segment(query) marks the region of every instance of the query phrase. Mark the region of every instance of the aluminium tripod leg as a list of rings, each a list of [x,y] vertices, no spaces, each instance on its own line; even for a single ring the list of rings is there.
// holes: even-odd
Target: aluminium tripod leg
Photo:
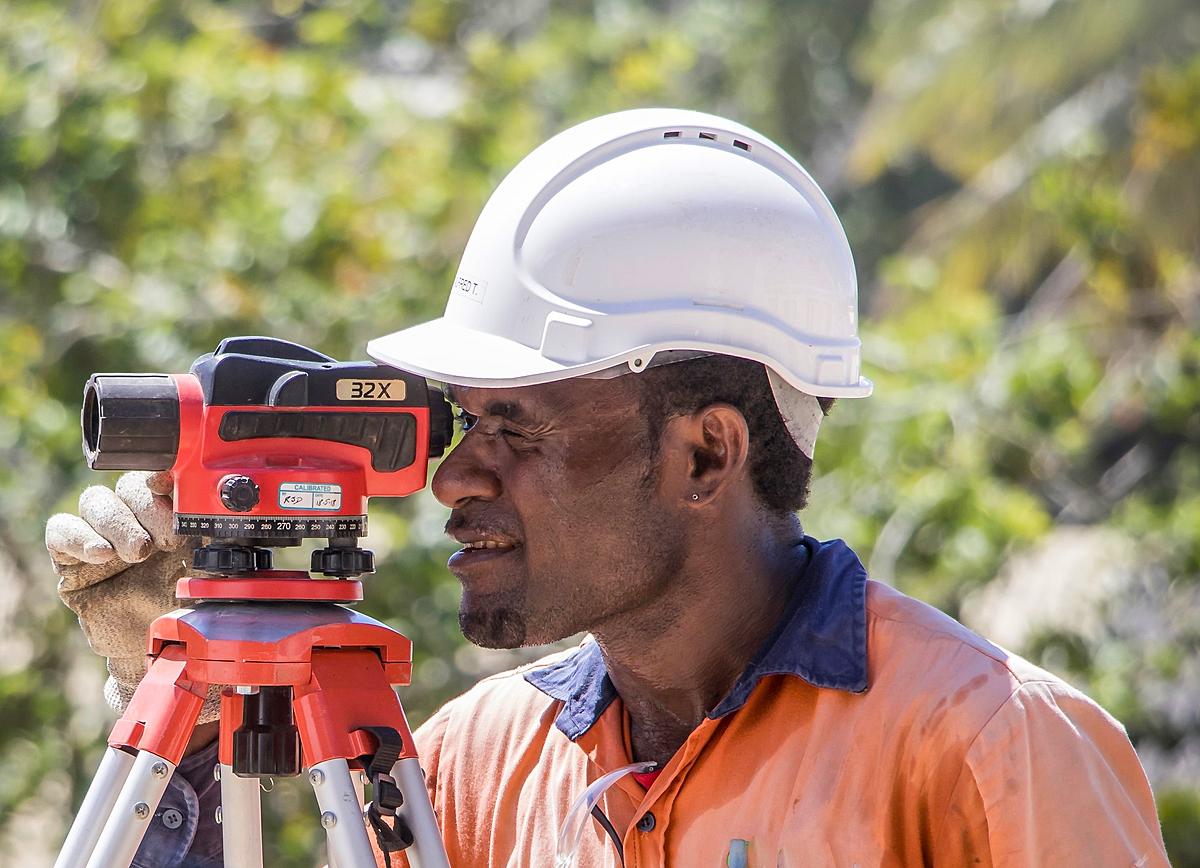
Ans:
[[[170,646],[154,659],[126,710],[111,732],[108,751],[56,865],[65,868],[124,868],[130,864],[180,759],[199,715],[207,688],[186,678],[187,662],[180,647]],[[136,759],[126,751],[137,751]]]
[[[120,790],[134,764],[134,756],[120,749],[108,747],[77,814],[53,868],[69,868],[85,864],[88,857],[92,852],[116,801]]]
[[[139,753],[117,797],[111,813],[87,864],[87,868],[110,868],[114,866],[129,866],[177,765],[147,750]]]
[[[399,759],[392,767],[391,776],[396,782],[404,797],[403,806],[397,810],[397,816],[406,822],[414,836],[414,842],[407,852],[411,868],[449,868],[443,842],[426,786],[424,774],[416,757]]]
[[[216,771],[220,786],[221,797],[220,818],[225,868],[263,868],[261,801],[261,783],[257,777],[241,777],[235,774],[233,767],[232,731],[243,721],[244,712],[243,705],[244,697],[231,688],[222,690],[219,759]]]
[[[263,864],[260,782],[257,778],[245,778],[235,775],[231,765],[220,764],[219,769],[221,793],[221,820],[225,868],[262,868]]]
[[[365,777],[362,772],[351,769],[351,776],[356,796],[357,808],[360,817],[365,816],[364,808],[365,802]],[[340,868],[331,851],[329,857],[328,868]]]
[[[330,862],[340,868],[373,867],[376,863],[367,833],[357,790],[346,759],[330,759],[311,766],[308,778],[314,789],[321,814],[321,824],[326,830]]]

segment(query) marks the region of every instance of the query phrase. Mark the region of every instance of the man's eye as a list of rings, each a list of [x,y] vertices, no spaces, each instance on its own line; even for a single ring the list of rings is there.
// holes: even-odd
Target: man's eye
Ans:
[[[472,429],[478,420],[478,417],[468,413],[460,408],[456,412],[455,417],[464,433]]]
[[[474,430],[480,418],[460,408],[456,408],[454,414],[455,421],[458,423],[464,433]],[[524,441],[528,439],[527,435],[515,430],[508,428],[498,428],[495,433],[503,436],[510,441]]]

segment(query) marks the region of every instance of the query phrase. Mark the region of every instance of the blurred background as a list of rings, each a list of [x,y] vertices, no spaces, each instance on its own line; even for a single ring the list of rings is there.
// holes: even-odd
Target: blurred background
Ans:
[[[1152,780],[1174,865],[1200,867],[1200,6],[1189,0],[565,0],[453,0],[0,2],[0,863],[48,865],[92,773],[112,719],[100,696],[104,663],[89,653],[69,611],[59,604],[41,537],[44,520],[102,477],[85,469],[77,416],[83,381],[91,371],[181,371],[225,335],[264,333],[302,342],[341,358],[363,358],[366,339],[440,313],[462,246],[489,191],[526,152],[570,123],[612,110],[667,103],[732,116],[776,139],[808,167],[837,205],[858,258],[867,375],[878,383],[871,400],[840,402],[821,435],[813,502],[802,518],[810,534],[847,539],[879,580],[892,583],[1069,679],[1125,723]],[[515,656],[467,647],[456,628],[457,582],[445,571],[444,512],[426,491],[402,502],[373,503],[371,542],[382,561],[362,608],[400,628],[416,642],[415,681],[403,695],[413,721]],[[267,864],[310,867],[319,858],[317,814],[308,787],[278,786]]]

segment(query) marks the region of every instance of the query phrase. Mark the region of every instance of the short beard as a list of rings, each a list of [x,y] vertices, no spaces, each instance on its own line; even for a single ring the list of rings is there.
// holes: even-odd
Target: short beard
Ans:
[[[465,594],[459,612],[459,626],[466,639],[479,647],[510,650],[526,645],[527,626],[524,616],[515,608],[498,599],[490,604],[486,599],[467,610]]]

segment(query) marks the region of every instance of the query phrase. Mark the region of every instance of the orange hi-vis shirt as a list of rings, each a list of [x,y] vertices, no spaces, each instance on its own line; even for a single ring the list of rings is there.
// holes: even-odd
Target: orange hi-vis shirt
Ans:
[[[725,698],[691,734],[647,791],[628,775],[607,791],[598,806],[614,830],[590,818],[577,864],[589,868],[661,866],[761,866],[798,868],[908,866],[1139,866],[1168,866],[1148,780],[1121,725],[1086,697],[1052,675],[982,639],[939,611],[867,579],[859,559],[840,541],[824,543],[806,539],[809,558],[779,627]],[[628,716],[608,677],[597,645],[587,640],[580,648],[485,680],[435,714],[416,734],[452,867],[554,866],[558,833],[574,800],[598,777],[631,762]]]

